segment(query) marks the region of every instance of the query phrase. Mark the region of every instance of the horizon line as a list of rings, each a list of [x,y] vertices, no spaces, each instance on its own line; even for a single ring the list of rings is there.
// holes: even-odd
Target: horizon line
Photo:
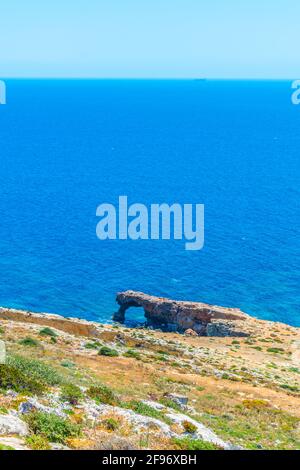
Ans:
[[[140,80],[157,81],[161,80],[176,81],[291,81],[298,79],[294,77],[237,77],[171,77],[88,77],[90,76],[84,77],[76,76],[72,77],[64,76],[53,76],[55,77],[47,76],[0,76],[0,80],[96,80],[120,80],[118,81],[127,80]]]

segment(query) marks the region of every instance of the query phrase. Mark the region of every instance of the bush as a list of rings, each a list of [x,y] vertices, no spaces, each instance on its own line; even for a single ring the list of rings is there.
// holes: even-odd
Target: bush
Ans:
[[[75,367],[75,363],[71,361],[65,360],[63,361],[62,361],[60,365],[63,367],[68,368],[73,368]]]
[[[136,360],[140,360],[141,358],[141,357],[140,353],[132,349],[128,349],[126,353],[124,353],[124,357],[135,358]]]
[[[182,408],[181,408],[180,404],[167,397],[164,397],[160,399],[160,403],[165,406],[169,408],[171,408],[179,412],[180,412]]]
[[[42,412],[34,412],[26,415],[26,421],[32,433],[36,435],[41,436],[51,442],[56,442],[64,444],[67,438],[76,437],[80,436],[81,429],[79,425],[71,423],[68,419],[60,417],[54,414],[49,414]]]
[[[0,444],[0,451],[7,451],[16,450],[12,447]]]
[[[172,442],[176,447],[177,448],[181,450],[192,450],[190,451],[199,450],[220,450],[220,448],[214,444],[209,442],[204,441],[200,439],[193,439],[189,437],[184,437],[186,438],[174,438],[173,437]]]
[[[50,445],[48,441],[45,437],[33,434],[33,435],[27,437],[25,441],[25,442],[29,448],[30,448],[33,450],[49,450],[51,449]]]
[[[88,389],[87,394],[90,398],[94,399],[97,402],[111,405],[115,406],[115,405],[119,404],[119,400],[111,389],[104,385],[100,385],[96,386],[93,386]]]
[[[99,343],[91,342],[87,342],[89,343],[85,343],[84,348],[87,349],[98,349],[99,345]]]
[[[66,384],[62,386],[61,392],[61,396],[62,400],[66,401],[72,405],[77,405],[82,398],[83,396],[81,389],[77,386],[72,384]]]
[[[40,335],[45,336],[49,336],[55,338],[58,336],[57,333],[50,328],[48,327],[41,329],[39,333]]]
[[[279,354],[284,353],[284,349],[280,348],[272,347],[270,348],[269,349],[268,347],[267,352],[272,353]]]
[[[126,407],[131,409],[137,413],[138,414],[156,419],[160,420],[167,421],[167,420],[163,413],[160,411],[145,403],[138,401],[133,400],[126,404]]]
[[[33,378],[27,375],[17,368],[13,366],[7,365],[0,365],[0,388],[6,390],[11,389],[19,393],[25,392],[26,393],[41,394],[45,389],[45,385]]]
[[[106,346],[103,346],[99,351],[99,355],[114,357],[119,356],[119,353],[117,351]]]
[[[98,436],[98,439],[93,448],[93,450],[106,450],[113,451],[115,450],[120,451],[131,450],[135,450],[136,448],[132,442],[127,438],[114,435],[104,435],[102,436]]]
[[[191,434],[194,434],[197,430],[197,426],[195,425],[191,422],[187,420],[186,420],[182,422],[182,425],[185,431]]]
[[[104,420],[103,419],[102,423],[108,431],[116,431],[119,427],[119,423],[116,419],[112,418],[109,418]]]
[[[245,408],[250,409],[257,409],[255,410],[265,409],[269,407],[270,406],[268,402],[264,400],[256,399],[247,399],[242,401],[242,403]]]
[[[19,344],[24,346],[35,347],[39,346],[39,342],[36,340],[30,337],[27,337],[19,341]]]
[[[25,358],[21,356],[8,356],[8,364],[14,367],[25,374],[25,375],[43,383],[45,385],[53,386],[58,385],[62,382],[62,378],[58,372],[52,367],[39,360],[35,359],[31,359]]]

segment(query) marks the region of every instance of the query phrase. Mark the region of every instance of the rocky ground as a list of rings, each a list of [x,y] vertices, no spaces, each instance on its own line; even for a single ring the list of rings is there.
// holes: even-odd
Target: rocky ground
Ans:
[[[300,449],[300,341],[299,330],[282,324],[255,320],[249,317],[242,329],[247,330],[248,337],[204,337],[162,332],[144,328],[130,329],[120,325],[103,325],[72,319],[68,320],[55,316],[33,315],[20,312],[0,310],[0,339],[5,342],[7,350],[7,363],[0,366],[0,449],[247,449]]]

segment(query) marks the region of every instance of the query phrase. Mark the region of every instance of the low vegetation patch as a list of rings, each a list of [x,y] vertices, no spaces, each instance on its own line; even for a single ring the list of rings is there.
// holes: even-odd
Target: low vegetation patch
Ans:
[[[0,451],[7,451],[16,450],[12,447],[0,444]]]
[[[88,389],[87,394],[90,398],[94,399],[97,402],[107,404],[114,406],[118,405],[120,402],[118,398],[112,390],[108,387],[104,385],[96,385],[98,386],[93,386]]]
[[[147,404],[143,402],[134,400],[129,402],[124,405],[127,408],[131,409],[138,414],[156,419],[166,422],[171,425],[171,420],[170,420],[166,417],[162,411],[158,410]]]
[[[63,380],[59,373],[51,366],[38,359],[31,359],[19,356],[12,355],[8,357],[8,365],[12,366],[17,369],[25,375],[40,382],[44,385],[53,386],[61,384]]]
[[[141,357],[140,353],[132,349],[128,349],[130,350],[126,350],[128,351],[124,353],[124,357],[135,358],[136,360],[140,360],[141,358]]]
[[[81,433],[81,429],[79,425],[74,424],[67,419],[66,418],[62,418],[54,414],[49,414],[41,412],[34,412],[26,415],[26,420],[31,431],[35,435],[40,436],[47,440],[51,442],[56,442],[64,444],[66,439],[74,437],[79,437]]]
[[[48,327],[44,327],[46,328],[41,329],[39,333],[42,336],[48,336],[54,338],[56,338],[58,336],[56,332],[50,328]]]
[[[28,436],[25,441],[26,444],[30,449],[35,450],[49,450],[52,448],[51,447],[48,440],[44,437],[40,435],[33,434],[33,435]]]
[[[204,441],[200,439],[194,439],[187,437],[183,437],[185,438],[173,438],[172,441],[176,448],[182,450],[192,450],[190,451],[199,450],[220,450],[220,447],[219,447],[212,443]]]
[[[191,422],[187,420],[186,420],[182,422],[182,425],[186,433],[187,432],[191,434],[194,434],[197,430],[197,426]]]
[[[8,390],[11,389],[19,393],[40,394],[45,391],[45,385],[35,379],[24,373],[16,367],[9,365],[0,365],[0,389]]]
[[[106,346],[102,346],[104,347],[101,347],[98,354],[104,356],[114,357],[119,356],[119,353],[115,350]]]
[[[19,344],[23,346],[32,347],[37,347],[39,346],[39,342],[33,338],[29,337],[27,337],[19,341]]]
[[[120,425],[118,421],[114,418],[108,418],[104,420],[101,423],[106,429],[107,430],[111,432],[116,431],[119,427]]]
[[[272,347],[270,348],[268,348],[267,351],[268,352],[270,353],[281,354],[285,352],[284,349],[280,348]]]
[[[77,405],[83,397],[83,393],[79,387],[73,384],[64,384],[61,389],[61,396],[62,400],[66,401],[72,405]]]

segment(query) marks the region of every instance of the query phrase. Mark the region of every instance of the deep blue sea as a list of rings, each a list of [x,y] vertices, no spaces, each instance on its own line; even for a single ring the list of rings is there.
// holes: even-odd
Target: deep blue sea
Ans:
[[[116,309],[115,295],[118,290],[132,289],[178,299],[195,300],[227,306],[238,307],[252,315],[300,326],[300,106],[291,105],[291,81],[153,81],[7,80],[7,106],[0,106],[0,221],[0,305],[38,311],[44,311],[108,322]],[[117,204],[119,195],[128,195],[129,203],[205,203],[205,247],[200,252],[185,251],[183,241],[99,241],[96,236],[96,207],[104,202]],[[131,310],[132,319],[140,317],[139,309]]]

